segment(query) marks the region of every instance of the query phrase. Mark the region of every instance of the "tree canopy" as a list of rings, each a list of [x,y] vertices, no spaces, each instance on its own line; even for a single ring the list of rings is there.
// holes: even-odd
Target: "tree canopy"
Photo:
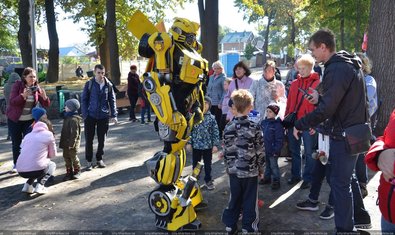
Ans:
[[[285,48],[290,56],[293,52],[294,48],[306,49],[307,39],[312,33],[320,28],[329,28],[335,33],[338,43],[338,49],[345,49],[349,51],[360,51],[363,34],[367,28],[369,13],[370,0],[270,0],[234,0],[235,5],[245,14],[245,18],[250,22],[254,22],[259,24],[260,34],[264,39],[265,43],[263,49],[268,52],[274,53],[278,53]]]
[[[18,18],[17,15],[17,5],[15,1],[8,0],[4,0],[0,2],[0,55],[13,55],[18,54],[17,33]]]

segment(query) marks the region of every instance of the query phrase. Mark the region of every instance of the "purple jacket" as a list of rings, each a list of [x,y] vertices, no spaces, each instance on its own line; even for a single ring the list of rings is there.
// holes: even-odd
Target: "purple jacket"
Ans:
[[[253,79],[249,77],[245,76],[241,79],[238,79],[237,81],[238,89],[245,89],[249,90],[253,82]],[[224,100],[229,100],[233,91],[236,90],[236,79],[233,79],[229,85],[227,94],[225,95]],[[233,116],[230,109],[229,108],[226,119],[228,120],[232,120]]]
[[[25,86],[24,82],[17,80],[12,87],[11,93],[9,99],[9,104],[7,107],[6,114],[8,118],[14,122],[18,122],[19,119],[21,115],[26,102],[26,100],[22,97],[21,93],[23,93]],[[48,108],[50,104],[50,100],[48,96],[46,100],[45,100],[40,96],[39,95],[39,91],[35,92],[34,107],[38,102],[43,106]]]

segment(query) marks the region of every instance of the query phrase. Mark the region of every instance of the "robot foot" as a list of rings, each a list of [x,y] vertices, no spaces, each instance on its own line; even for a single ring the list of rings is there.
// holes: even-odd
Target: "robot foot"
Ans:
[[[203,199],[199,204],[194,207],[195,211],[199,211],[207,208],[208,206],[208,201],[205,199]]]
[[[195,231],[200,229],[202,225],[200,221],[197,219],[192,222],[186,225],[182,226],[179,230],[184,231]]]

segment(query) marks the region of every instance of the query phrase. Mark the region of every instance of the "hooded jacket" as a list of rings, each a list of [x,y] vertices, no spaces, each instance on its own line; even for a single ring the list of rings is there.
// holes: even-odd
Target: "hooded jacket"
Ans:
[[[81,122],[82,118],[79,116],[77,112],[67,112],[65,115],[65,120],[64,118],[61,134],[59,145],[60,148],[65,149],[69,148],[78,149],[80,145],[81,133]]]
[[[208,149],[212,149],[215,145],[219,150],[221,146],[220,143],[218,126],[215,119],[214,115],[211,114],[209,110],[204,114],[204,118],[202,122],[193,126],[191,133],[191,137],[189,142],[192,146],[195,149],[204,150]]]
[[[40,121],[38,121],[33,127],[33,131],[26,135],[23,140],[21,146],[21,152],[19,156],[16,164],[16,168],[18,172],[26,172],[37,171],[45,169],[50,161],[50,158],[55,157],[57,153],[55,141],[55,138],[52,132],[48,130],[48,128],[46,124]]]
[[[9,100],[11,92],[12,87],[14,83],[18,80],[20,80],[20,76],[16,73],[15,72],[11,73],[5,85],[4,86],[4,93],[6,100],[6,104],[9,104]]]
[[[361,70],[361,61],[358,57],[350,55],[344,50],[333,55],[325,64],[325,70],[322,82],[322,87],[323,91],[315,110],[307,114],[302,118],[296,121],[295,126],[298,130],[307,130],[311,127],[315,127],[322,122],[329,118],[328,125],[331,136],[341,137],[342,133],[345,128],[366,122],[367,103],[364,80]]]
[[[261,125],[263,133],[264,140],[265,152],[266,156],[280,156],[283,145],[284,136],[284,132],[281,120],[280,118],[266,118],[262,121]]]
[[[304,78],[301,77],[299,73],[297,76],[297,79],[292,82],[289,91],[285,113],[285,116],[295,111],[300,102],[302,102],[298,111],[297,112],[297,120],[314,110],[315,106],[308,101],[308,100],[304,98],[304,94],[297,89],[300,88],[308,91],[309,87],[315,89],[320,82],[318,73],[312,72],[308,77]]]
[[[379,155],[383,150],[391,148],[395,148],[395,110],[393,110],[388,124],[384,132],[384,135],[378,138],[374,144],[371,147],[365,157],[365,162],[370,169],[374,171],[379,171],[377,160]],[[380,210],[384,218],[394,224],[395,224],[395,191],[394,193],[395,186],[389,182],[384,179],[383,174],[380,177],[380,183],[378,189],[378,201]],[[395,163],[394,165],[394,174],[395,172]]]

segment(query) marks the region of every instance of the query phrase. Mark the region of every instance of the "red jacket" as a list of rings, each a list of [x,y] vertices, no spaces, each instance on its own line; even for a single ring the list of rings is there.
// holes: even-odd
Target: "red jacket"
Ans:
[[[304,78],[302,78],[298,73],[297,79],[292,82],[290,87],[289,92],[287,99],[287,104],[285,112],[285,116],[295,111],[301,99],[303,99],[302,103],[297,113],[297,119],[299,119],[306,115],[308,113],[313,111],[315,107],[315,106],[303,97],[303,93],[298,90],[298,88],[301,88],[308,91],[309,86],[310,87],[315,89],[320,82],[320,81],[318,73],[314,72],[309,75],[308,77]]]
[[[21,93],[23,93],[25,87],[25,83],[22,81],[16,81],[12,87],[12,88],[9,100],[9,104],[7,107],[6,114],[8,118],[14,122],[18,122],[19,119],[22,113],[26,101],[21,95]],[[49,107],[50,103],[50,100],[48,96],[46,100],[44,100],[40,95],[39,97],[39,92],[35,92],[35,99],[33,108],[39,101],[41,105],[45,107]]]
[[[388,124],[384,132],[384,135],[378,138],[374,144],[371,147],[365,157],[365,162],[369,168],[375,171],[379,171],[377,163],[377,159],[379,155],[383,150],[391,148],[395,148],[395,110],[393,110]],[[378,195],[379,207],[382,214],[385,219],[390,222],[395,224],[395,187],[391,183],[386,181],[382,174],[380,178],[380,183],[378,189]],[[394,173],[395,171],[395,162],[394,164]]]

